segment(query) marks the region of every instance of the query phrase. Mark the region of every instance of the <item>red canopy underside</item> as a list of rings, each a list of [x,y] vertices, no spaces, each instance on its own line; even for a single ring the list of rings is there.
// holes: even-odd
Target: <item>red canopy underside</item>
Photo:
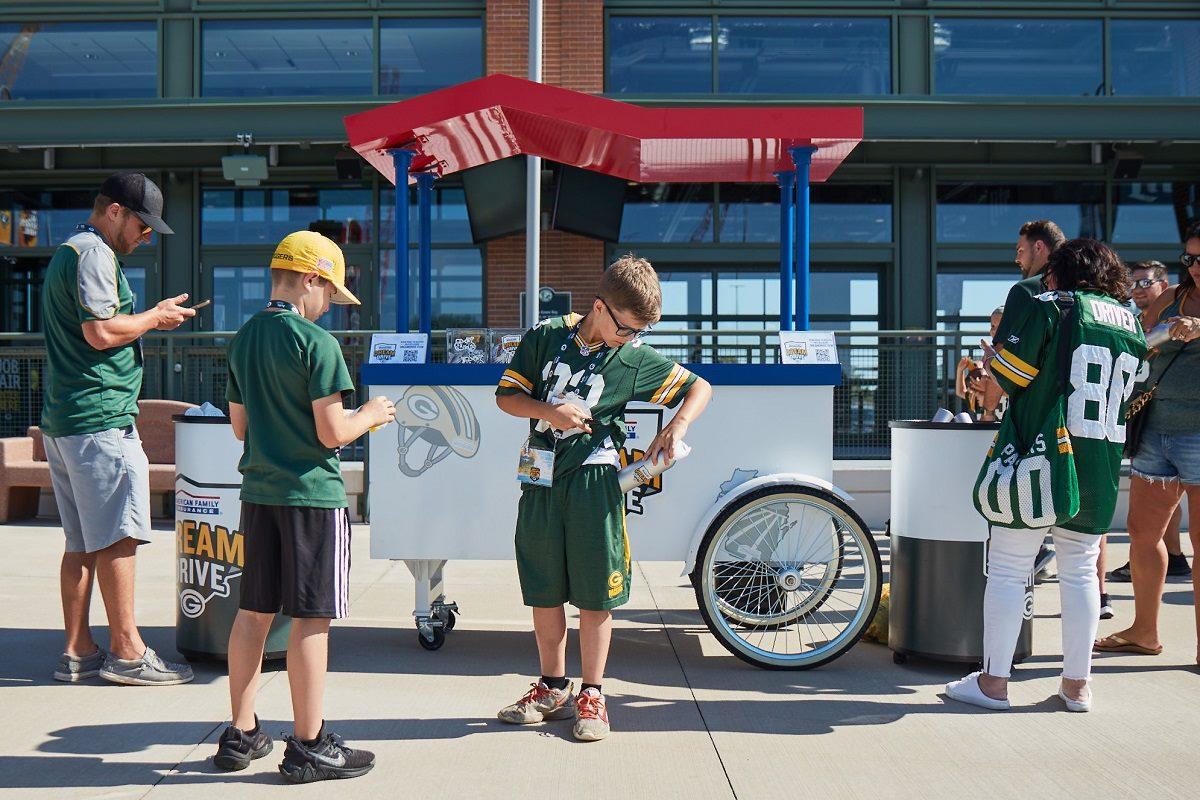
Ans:
[[[862,139],[862,108],[761,107],[647,108],[500,74],[496,74],[344,118],[351,146],[389,180],[396,181],[390,149],[406,147],[416,150],[412,172],[431,170],[442,176],[522,153],[639,182],[775,182],[774,173],[795,169],[787,148],[805,145],[815,146],[809,180],[824,182]]]

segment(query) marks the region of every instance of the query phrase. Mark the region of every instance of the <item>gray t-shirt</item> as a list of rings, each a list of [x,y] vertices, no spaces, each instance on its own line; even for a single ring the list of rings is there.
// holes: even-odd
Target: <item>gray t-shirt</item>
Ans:
[[[1158,355],[1150,361],[1150,375],[1145,385],[1152,386],[1158,383],[1154,398],[1149,407],[1149,417],[1146,422],[1146,430],[1167,434],[1183,434],[1200,433],[1200,340],[1186,344],[1173,340],[1161,345]],[[1171,317],[1180,315],[1183,297],[1177,296],[1158,318],[1163,321]]]

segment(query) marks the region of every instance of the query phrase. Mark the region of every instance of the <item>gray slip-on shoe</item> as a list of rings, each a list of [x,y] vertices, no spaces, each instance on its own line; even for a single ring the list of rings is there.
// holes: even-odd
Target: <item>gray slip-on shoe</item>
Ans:
[[[54,679],[63,682],[76,682],[98,676],[108,654],[101,648],[97,648],[96,652],[86,656],[72,656],[64,652],[60,657],[57,668],[54,673]]]
[[[168,662],[163,660],[152,648],[148,647],[140,659],[126,660],[113,658],[110,654],[99,673],[102,678],[111,682],[127,685],[152,685],[161,686],[181,684],[191,682],[194,677],[192,668],[186,664]]]

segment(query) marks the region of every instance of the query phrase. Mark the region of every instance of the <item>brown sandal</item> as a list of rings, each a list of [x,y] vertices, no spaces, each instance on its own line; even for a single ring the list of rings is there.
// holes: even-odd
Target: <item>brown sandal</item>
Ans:
[[[1161,654],[1163,649],[1161,645],[1156,648],[1151,648],[1132,642],[1114,634],[1111,634],[1093,643],[1093,650],[1100,652],[1129,653],[1154,656]]]

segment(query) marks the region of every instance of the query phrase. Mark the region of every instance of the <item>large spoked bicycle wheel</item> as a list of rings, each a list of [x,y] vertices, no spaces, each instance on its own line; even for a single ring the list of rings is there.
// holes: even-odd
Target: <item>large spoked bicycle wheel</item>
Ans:
[[[880,595],[882,567],[875,540],[857,514],[832,493],[802,485],[776,485],[752,492],[734,502],[716,518],[702,540],[693,578],[699,608],[710,630],[732,654],[756,666],[773,669],[807,669],[829,662],[853,646],[870,623]]]

